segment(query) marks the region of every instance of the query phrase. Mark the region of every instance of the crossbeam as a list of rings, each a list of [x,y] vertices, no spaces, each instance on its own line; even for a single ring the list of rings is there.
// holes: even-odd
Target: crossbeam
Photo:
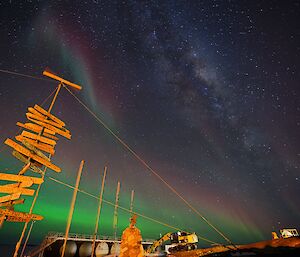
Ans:
[[[59,82],[74,88],[80,90],[83,88],[81,86],[64,79],[50,72],[45,70],[43,73],[43,75],[51,78],[55,80],[59,81]]]

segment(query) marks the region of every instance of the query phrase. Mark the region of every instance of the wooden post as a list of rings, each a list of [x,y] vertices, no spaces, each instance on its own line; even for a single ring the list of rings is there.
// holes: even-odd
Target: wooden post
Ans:
[[[47,76],[59,81],[60,82],[54,96],[48,109],[48,113],[50,113],[58,96],[58,92],[59,93],[62,86],[62,83],[65,83],[67,85],[75,88],[81,90],[81,86],[75,84],[61,78],[49,72],[45,71],[44,70],[43,75]],[[16,243],[14,255],[12,256],[16,257],[18,256],[18,252],[27,228],[29,222],[25,222],[21,235],[18,242]],[[40,183],[36,192],[35,196],[30,209],[29,214],[31,214],[38,196],[39,191],[41,187]],[[24,166],[20,172],[17,174],[21,175],[25,173],[29,168],[30,166],[30,162],[28,162],[28,164]],[[0,226],[1,228],[1,224],[5,221],[4,220],[0,220]],[[42,177],[44,177],[47,167],[45,167],[44,173]],[[44,129],[42,129],[39,134],[40,135],[42,134]],[[50,153],[49,158],[50,160],[51,155]],[[26,243],[23,248],[26,247]],[[29,234],[29,236],[31,231],[30,229]]]
[[[106,175],[107,171],[107,167],[105,165],[104,172],[102,182],[100,195],[99,199],[97,215],[95,227],[94,236],[92,246],[92,252],[91,257],[95,256],[94,255],[95,246],[95,242],[98,231],[98,227],[101,211],[102,202],[104,189]]]
[[[115,201],[114,218],[113,223],[114,237],[115,241],[117,238],[117,232],[118,216],[118,204],[119,198],[120,186],[120,182],[118,182],[117,186],[116,197]]]
[[[18,256],[18,252],[20,247],[27,228],[29,222],[25,222],[24,226],[23,227],[23,231],[22,229],[21,235],[18,242],[17,243],[15,247],[15,251],[13,256],[16,257]],[[37,189],[33,200],[29,211],[29,214],[32,214],[33,210],[34,207],[41,188],[42,183],[40,183]],[[45,174],[47,167],[45,167],[44,172],[42,176],[42,179],[44,179]],[[28,233],[28,236],[29,238],[32,227]],[[27,241],[22,248],[25,249]],[[49,159],[51,156],[52,155],[49,155]],[[33,227],[33,222],[32,225]]]
[[[134,196],[134,190],[132,190],[131,193],[130,209],[130,215],[132,215],[133,210]]]
[[[50,113],[57,98],[57,97],[62,85],[62,83],[59,83],[58,87],[54,96],[50,105],[49,110],[48,108],[48,113]]]
[[[33,225],[35,221],[32,221],[30,226],[29,231],[28,233],[25,241],[21,252],[20,257],[23,257],[24,252],[26,248],[27,243],[29,239],[32,229]]]
[[[18,256],[18,252],[25,234],[28,224],[28,222],[25,222],[20,238],[15,247],[15,251],[13,256],[16,257]],[[58,86],[58,87],[50,105],[48,111],[50,113],[52,109],[57,98],[59,92],[61,88],[62,84],[60,83]],[[30,209],[29,214],[31,214],[35,205],[41,185],[41,183],[38,187]],[[28,164],[26,164],[18,174],[21,175],[22,175],[29,169],[30,165],[30,157],[29,160]],[[42,134],[44,129],[42,129],[39,134],[40,135]],[[29,233],[28,231],[28,238],[30,235],[31,229]],[[26,244],[24,244],[23,249],[24,250],[26,246]],[[46,166],[44,172],[45,173],[47,168]],[[49,160],[51,157],[51,153],[49,156]],[[42,177],[44,178],[44,174],[43,175]],[[21,257],[22,257],[22,253],[21,252]]]
[[[83,167],[84,163],[84,160],[82,160],[79,168],[76,182],[73,194],[73,196],[70,208],[67,224],[65,233],[65,237],[63,246],[62,250],[61,257],[64,257],[65,251],[66,246],[69,233],[69,231],[71,223],[76,200],[79,184]]]
[[[30,164],[32,163],[28,162],[27,164],[23,166],[22,170],[19,171],[18,175],[22,175],[30,168]]]

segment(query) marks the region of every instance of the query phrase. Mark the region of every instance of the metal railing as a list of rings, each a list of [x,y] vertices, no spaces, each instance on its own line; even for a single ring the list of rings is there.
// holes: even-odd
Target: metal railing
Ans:
[[[35,256],[40,253],[41,253],[49,246],[59,240],[64,240],[65,238],[65,234],[61,232],[58,232],[50,231],[45,237],[41,244],[36,248],[29,252],[26,256],[31,257]],[[93,237],[95,236],[88,234],[69,233],[68,240],[81,241],[91,241],[95,238]],[[106,242],[116,242],[120,243],[122,239],[118,238],[116,239],[112,236],[96,235],[96,240],[97,242],[101,241]],[[144,239],[142,243],[143,244],[149,245],[153,243],[155,241],[152,239]]]
[[[70,233],[69,232],[68,240],[76,239],[83,240],[93,240],[94,236],[89,234]],[[121,240],[121,238],[120,237],[116,238],[112,236],[97,235],[96,238],[97,241],[102,241],[116,242],[120,242]],[[56,232],[50,231],[46,236],[46,238],[54,238],[63,239],[65,238],[65,234],[61,232]],[[143,239],[143,243],[145,244],[149,244],[156,240],[150,239]]]

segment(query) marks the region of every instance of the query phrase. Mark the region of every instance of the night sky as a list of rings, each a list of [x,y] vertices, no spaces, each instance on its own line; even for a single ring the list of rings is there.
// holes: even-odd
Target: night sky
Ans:
[[[299,70],[300,52],[299,1],[76,1],[12,1],[0,2],[0,69],[41,77],[44,69],[48,67],[59,75],[83,86],[83,91],[72,91],[117,134],[124,140],[153,168],[189,201],[199,211],[235,243],[252,242],[271,238],[271,231],[287,227],[300,229],[300,150],[300,109]],[[65,122],[72,133],[72,140],[60,138],[52,161],[63,169],[59,175],[49,170],[47,175],[74,185],[79,164],[83,158],[86,162],[79,187],[95,195],[99,194],[103,168],[107,164],[108,170],[104,199],[114,201],[117,182],[121,181],[120,205],[129,208],[131,189],[135,190],[135,211],[182,229],[195,232],[214,241],[225,243],[223,239],[187,207],[137,160],[63,88],[52,112]],[[17,121],[25,122],[27,107],[42,103],[57,85],[54,81],[45,81],[0,72],[0,119],[1,143],[18,132]],[[46,218],[35,224],[30,243],[40,242],[48,231],[64,231],[72,194],[71,190],[46,178],[34,212]],[[93,234],[97,209],[97,200],[79,193],[70,232]],[[0,158],[1,172],[16,173],[23,165],[12,157],[10,148],[2,144]],[[171,229],[139,217],[138,224],[144,238],[155,238]],[[104,203],[99,230],[100,235],[112,235],[113,208]],[[1,242],[15,243],[22,228],[21,224],[5,223],[0,232]],[[128,223],[129,213],[119,211],[119,235]],[[16,209],[24,211],[29,210],[31,197],[27,197],[26,203]],[[200,245],[205,246],[206,242],[200,240]],[[49,100],[42,106],[49,107]]]

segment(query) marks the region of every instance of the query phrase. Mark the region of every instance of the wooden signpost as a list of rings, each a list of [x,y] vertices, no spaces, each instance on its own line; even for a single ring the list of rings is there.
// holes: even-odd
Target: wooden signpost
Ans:
[[[4,143],[13,149],[12,155],[25,164],[17,174],[10,174],[0,173],[0,180],[11,182],[0,186],[0,193],[5,195],[0,197],[0,228],[5,221],[12,222],[25,222],[23,230],[15,250],[14,257],[17,257],[19,248],[21,244],[28,222],[44,219],[41,215],[33,214],[32,213],[41,185],[44,181],[44,176],[47,168],[57,172],[61,172],[61,168],[51,162],[51,157],[55,152],[55,147],[59,138],[56,136],[59,135],[71,140],[71,134],[69,130],[65,128],[65,123],[57,117],[51,113],[52,109],[62,86],[68,86],[80,90],[81,86],[77,85],[47,71],[42,74],[58,81],[59,84],[48,110],[43,109],[41,106],[37,105],[28,108],[26,115],[28,122],[25,123],[17,122],[17,125],[23,129],[20,134],[15,137],[15,141],[11,139],[6,139]],[[20,199],[21,195],[34,196],[29,213],[19,212],[14,210],[15,204],[24,204],[24,199]],[[28,176],[24,174],[28,171],[32,171],[43,177]],[[30,188],[35,184],[39,186],[37,190]]]

